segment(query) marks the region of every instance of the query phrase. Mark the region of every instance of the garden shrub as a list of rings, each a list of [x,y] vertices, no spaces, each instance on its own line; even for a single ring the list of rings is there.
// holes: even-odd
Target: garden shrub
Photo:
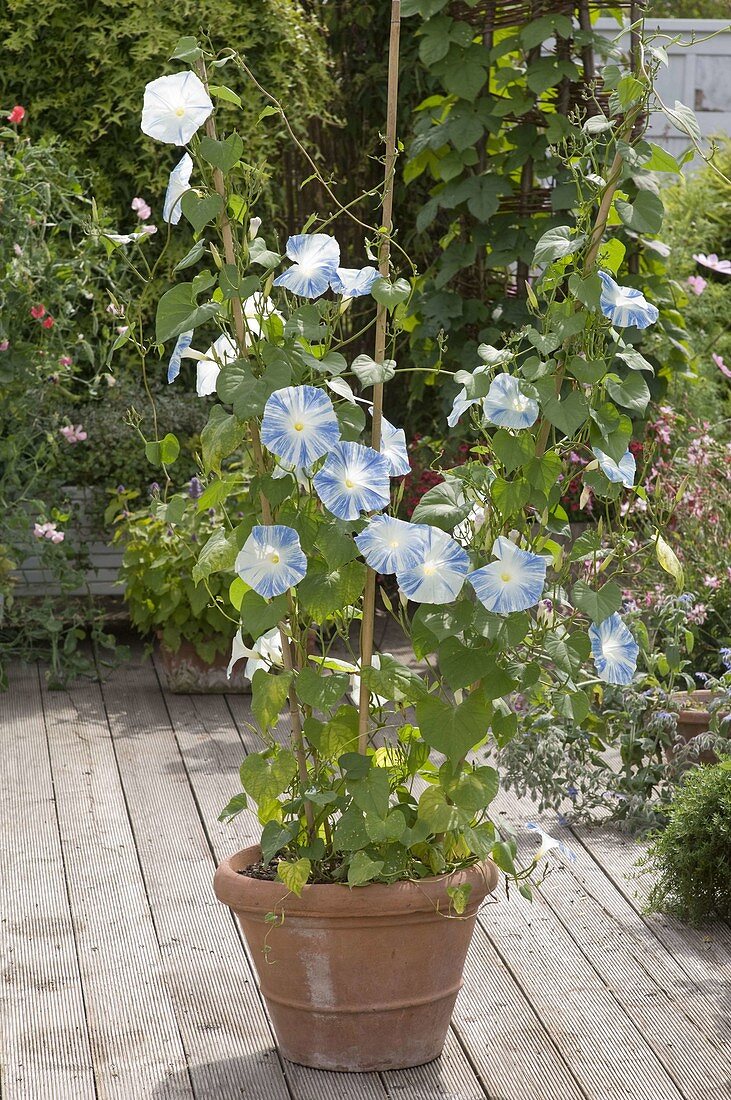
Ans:
[[[80,160],[92,167],[98,197],[115,204],[120,212],[128,208],[132,197],[146,190],[159,204],[176,151],[140,137],[137,107],[141,88],[159,74],[159,57],[171,54],[179,37],[200,26],[216,42],[225,42],[244,52],[270,91],[294,106],[293,123],[302,134],[311,116],[327,117],[334,97],[324,40],[315,17],[297,0],[258,0],[254,5],[243,5],[232,0],[183,0],[162,10],[156,0],[113,0],[90,5],[80,0],[49,0],[41,6],[31,0],[9,0],[4,7],[4,61],[0,75],[0,98],[24,104],[28,111],[27,125],[34,137],[54,135],[74,142]],[[256,124],[264,102],[251,93],[236,120],[247,144],[247,158],[254,163],[266,152],[272,162],[276,162],[280,136],[272,120]],[[220,70],[221,83],[226,84],[226,68]]]
[[[731,758],[726,758],[716,765],[699,767],[688,772],[669,807],[667,827],[655,837],[642,866],[656,875],[657,879],[650,893],[648,905],[650,910],[668,913],[695,924],[711,918],[731,919]]]

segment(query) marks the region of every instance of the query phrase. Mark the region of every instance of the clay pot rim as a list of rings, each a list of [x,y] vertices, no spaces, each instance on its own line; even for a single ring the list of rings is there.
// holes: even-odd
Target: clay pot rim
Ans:
[[[492,860],[488,859],[448,874],[416,880],[400,880],[392,884],[374,883],[352,888],[344,884],[305,884],[300,897],[288,891],[278,880],[263,880],[242,875],[238,872],[259,861],[261,854],[260,845],[253,845],[236,853],[218,865],[214,879],[214,888],[217,898],[236,912],[267,913],[283,906],[287,915],[325,916],[329,919],[347,919],[357,916],[416,913],[432,913],[437,909],[447,915],[452,903],[446,888],[469,883],[473,889],[462,917],[466,919],[475,913],[486,896],[494,891],[499,879],[499,870]]]
[[[681,708],[678,717],[681,722],[695,722],[708,721],[710,713],[707,707],[714,699],[718,698],[719,693],[706,689],[696,689],[694,690],[673,692],[670,697],[672,702],[678,704]]]

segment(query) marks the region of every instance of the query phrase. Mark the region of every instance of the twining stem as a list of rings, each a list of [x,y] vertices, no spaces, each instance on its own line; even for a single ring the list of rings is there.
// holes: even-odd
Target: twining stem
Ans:
[[[300,780],[305,790],[308,782],[308,772],[301,718],[295,683],[292,677],[289,696],[293,746]],[[236,267],[236,256],[232,228],[227,212],[225,183],[222,171],[214,167],[213,174],[214,187],[223,202],[219,221],[226,264]],[[246,327],[242,303],[239,296],[232,296],[231,303],[235,330],[238,344],[242,353],[246,351]],[[258,427],[253,417],[247,425],[257,472],[261,475],[267,473]],[[287,672],[293,672],[297,666],[289,636],[283,623],[279,623],[279,629],[284,667]],[[273,517],[269,501],[262,491],[259,496],[264,524],[270,527],[273,523]],[[312,831],[314,827],[314,814],[312,804],[305,800],[304,807],[308,827]],[[213,140],[217,140],[214,116],[210,115],[205,124],[206,134]],[[197,65],[199,75],[207,89],[207,74],[205,65],[201,59]]]
[[[389,48],[385,163],[379,258],[379,272],[385,279],[389,275],[391,235],[393,218],[393,184],[396,155],[396,135],[400,26],[400,0],[392,0]],[[375,615],[376,573],[367,566],[360,643],[360,659],[361,675],[359,701],[359,729],[358,750],[362,755],[367,751],[370,691],[363,673],[372,665]],[[374,450],[380,453],[383,404],[383,383],[376,383],[373,388],[372,427],[371,443]],[[385,360],[388,314],[385,306],[379,303],[376,317],[374,358],[377,364]]]

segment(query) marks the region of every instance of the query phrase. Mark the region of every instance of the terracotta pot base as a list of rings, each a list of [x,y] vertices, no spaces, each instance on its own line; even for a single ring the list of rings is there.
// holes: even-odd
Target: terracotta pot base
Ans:
[[[237,872],[259,861],[259,847],[244,850],[218,866],[214,884],[217,898],[235,911],[249,946],[282,1055],[295,1063],[331,1071],[362,1072],[413,1067],[440,1056],[462,978],[462,972],[479,905],[498,883],[498,869],[489,861],[453,875],[388,885],[376,884],[352,889],[338,885],[305,885],[300,899],[288,893],[281,883],[250,878]],[[451,916],[447,886],[472,885],[468,906],[462,917]],[[282,922],[265,921],[267,913],[284,914]]]
[[[217,654],[212,663],[208,663],[201,658],[189,642],[183,641],[175,654],[161,642],[159,649],[168,689],[171,693],[193,694],[250,693],[250,683],[243,673],[244,662],[240,662],[233,670],[231,678],[227,679],[228,656],[224,653]]]

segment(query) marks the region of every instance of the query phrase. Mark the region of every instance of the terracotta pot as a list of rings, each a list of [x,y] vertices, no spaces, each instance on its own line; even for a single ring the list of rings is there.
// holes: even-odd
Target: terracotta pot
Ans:
[[[250,691],[250,683],[243,673],[244,661],[234,667],[230,681],[226,675],[229,658],[226,652],[217,654],[213,662],[209,664],[198,655],[191,643],[183,641],[176,653],[160,642],[159,650],[168,688],[172,693],[242,693]]]
[[[671,699],[680,708],[678,717],[677,730],[677,739],[688,743],[695,737],[709,731],[710,723],[710,713],[708,708],[714,697],[714,693],[707,690],[695,690],[697,691],[672,693]],[[718,763],[718,758],[712,750],[704,750],[698,755],[699,763],[710,764]],[[667,755],[672,758],[672,749]]]
[[[259,861],[261,849],[251,846],[219,865],[214,882],[216,897],[236,913],[248,943],[282,1054],[291,1061],[319,1069],[360,1072],[404,1068],[429,1062],[442,1052],[479,906],[498,883],[498,869],[489,861],[447,876],[352,888],[339,885],[306,885],[300,898],[288,893],[281,883],[256,879],[237,873]],[[471,883],[470,901],[462,917],[451,917],[447,887]],[[273,911],[285,918],[277,922],[264,920]]]

